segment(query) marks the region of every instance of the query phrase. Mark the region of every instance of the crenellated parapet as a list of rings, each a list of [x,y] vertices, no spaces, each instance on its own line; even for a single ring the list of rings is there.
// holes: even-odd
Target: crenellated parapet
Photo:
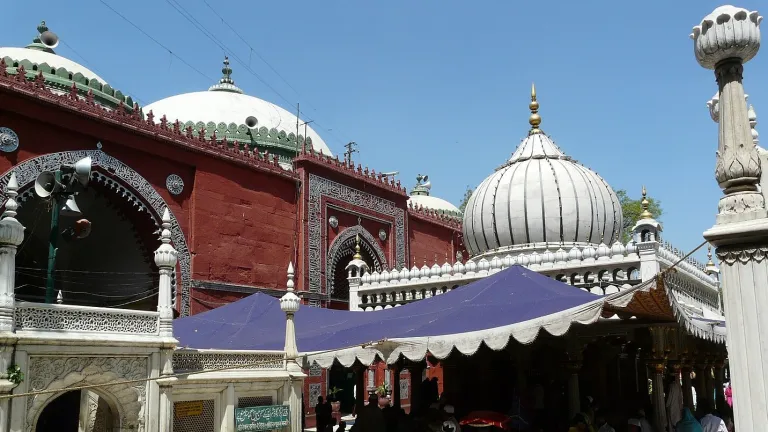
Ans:
[[[355,167],[354,163],[351,164],[346,161],[339,160],[338,156],[332,157],[324,154],[322,151],[318,152],[304,146],[300,154],[296,159],[296,162],[304,161],[320,165],[361,181],[406,197],[407,195],[406,189],[401,184],[399,180],[395,181],[392,177],[386,176],[381,173],[367,167],[363,167],[359,164]]]
[[[409,216],[415,217],[456,230],[462,230],[462,222],[460,218],[449,214],[442,213],[439,211],[421,206],[415,206],[409,202],[408,209]]]
[[[83,97],[79,91],[80,87],[74,84],[67,93],[62,93],[51,88],[46,80],[41,70],[30,80],[26,70],[23,74],[9,73],[4,59],[0,58],[0,89],[7,89],[42,102],[52,104],[80,115],[84,115],[115,126],[131,130],[132,132],[159,139],[189,151],[199,152],[221,159],[227,160],[256,169],[273,173],[283,177],[298,179],[296,174],[283,168],[278,157],[267,152],[254,151],[235,142],[230,143],[227,139],[219,140],[213,136],[209,137],[202,131],[196,131],[191,127],[184,127],[180,121],[171,122],[164,118],[156,123],[153,117],[143,118],[137,104],[133,104],[133,109],[129,110],[127,104],[119,103],[115,109],[109,109],[97,103],[95,94],[91,88]]]

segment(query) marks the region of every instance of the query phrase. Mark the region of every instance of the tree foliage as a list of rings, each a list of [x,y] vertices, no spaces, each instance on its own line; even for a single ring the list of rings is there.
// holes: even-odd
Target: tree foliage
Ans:
[[[474,190],[468,186],[463,197],[459,208],[463,214],[470,198]]]
[[[618,190],[616,193],[619,199],[623,214],[623,229],[622,240],[625,245],[631,238],[631,229],[640,218],[642,211],[642,197],[638,199],[632,199],[625,190]],[[660,221],[663,211],[660,201],[653,198],[648,197],[649,206],[649,210],[657,221]]]

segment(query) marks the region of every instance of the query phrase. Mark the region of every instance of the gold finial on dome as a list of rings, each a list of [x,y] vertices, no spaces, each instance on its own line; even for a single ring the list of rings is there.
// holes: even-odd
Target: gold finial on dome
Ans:
[[[541,123],[541,118],[538,113],[539,105],[536,94],[535,84],[532,84],[531,95],[531,101],[529,107],[531,111],[531,115],[529,118],[529,124],[531,125],[531,129],[528,135],[541,133],[539,126]]]
[[[706,265],[706,267],[714,267],[714,264],[712,260],[712,249],[711,245],[708,245],[708,249],[707,253],[708,261]]]
[[[649,211],[649,207],[650,203],[647,198],[647,192],[645,186],[643,186],[642,189],[642,197],[641,206],[643,210],[639,217],[642,219],[651,219],[653,218],[653,214]]]
[[[360,253],[360,249],[359,234],[357,234],[355,240],[355,254],[353,257],[353,259],[360,260],[362,260],[362,257]]]

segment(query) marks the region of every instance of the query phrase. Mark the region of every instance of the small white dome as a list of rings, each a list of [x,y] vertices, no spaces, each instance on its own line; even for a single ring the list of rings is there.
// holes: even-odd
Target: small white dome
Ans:
[[[435,211],[440,214],[455,217],[461,217],[462,213],[460,209],[453,204],[443,199],[436,197],[430,195],[431,185],[428,176],[422,176],[420,173],[417,177],[417,184],[413,189],[408,200],[408,205],[417,208],[421,207]]]
[[[145,114],[152,111],[154,118],[159,119],[164,115],[170,123],[176,120],[183,122],[247,125],[259,129],[263,127],[284,132],[288,134],[297,132],[297,119],[296,115],[274,104],[253,96],[246,95],[235,85],[230,76],[232,71],[229,67],[229,62],[225,59],[223,71],[224,76],[219,83],[214,85],[207,91],[192,92],[169,97],[150,104],[142,108]],[[328,156],[333,156],[329,148],[320,136],[308,125],[305,130],[304,121],[298,120],[300,136],[306,134],[311,141],[313,149]],[[250,124],[249,118],[255,118],[255,124]]]
[[[504,247],[542,243],[556,244],[569,243],[585,243],[598,244],[604,238],[610,245],[622,231],[622,211],[618,197],[606,181],[593,171],[577,163],[563,153],[548,136],[537,128],[541,120],[537,113],[538,107],[534,93],[531,104],[532,113],[531,120],[532,128],[529,134],[516,149],[509,161],[482,182],[473,193],[468,202],[463,216],[463,229],[465,244],[473,256]]]
[[[27,60],[36,64],[47,64],[54,68],[63,68],[74,74],[80,73],[87,79],[97,79],[101,84],[106,84],[105,80],[89,69],[71,60],[53,53],[35,49],[11,47],[0,47],[0,58],[8,57],[17,61]]]

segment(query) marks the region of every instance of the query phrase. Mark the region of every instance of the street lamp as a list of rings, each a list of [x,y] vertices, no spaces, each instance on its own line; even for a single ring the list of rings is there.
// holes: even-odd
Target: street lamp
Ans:
[[[53,272],[55,267],[59,229],[59,216],[76,217],[82,215],[75,200],[78,191],[88,185],[92,167],[91,157],[86,157],[73,164],[62,165],[56,171],[44,171],[37,177],[34,188],[36,194],[40,197],[51,201],[51,228],[49,238],[49,246],[45,301],[50,304],[55,301]]]

